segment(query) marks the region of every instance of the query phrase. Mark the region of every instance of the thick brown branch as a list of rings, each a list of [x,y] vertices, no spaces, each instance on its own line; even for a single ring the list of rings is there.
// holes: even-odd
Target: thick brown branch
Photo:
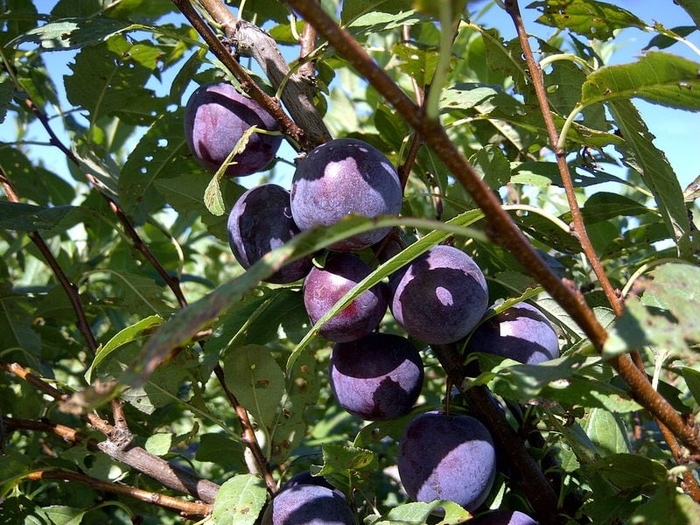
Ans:
[[[61,469],[30,472],[25,478],[33,481],[44,480],[56,480],[73,481],[83,483],[99,491],[126,496],[171,510],[176,511],[184,517],[191,519],[201,519],[210,514],[212,509],[211,505],[199,502],[186,501],[169,496],[151,492],[125,485],[99,480],[79,473]]]

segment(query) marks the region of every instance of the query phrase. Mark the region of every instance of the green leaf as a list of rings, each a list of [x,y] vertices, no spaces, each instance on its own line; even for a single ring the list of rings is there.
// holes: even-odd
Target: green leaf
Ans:
[[[267,491],[264,483],[259,477],[249,474],[238,474],[221,485],[214,502],[212,516],[216,525],[254,525],[267,499]]]
[[[247,146],[251,136],[255,133],[274,133],[261,130],[254,125],[244,131],[241,137],[227,157],[211,179],[204,193],[203,201],[209,212],[216,216],[221,216],[226,212],[226,208],[220,186],[220,182],[225,176],[226,169],[231,165],[238,162],[232,160],[237,154],[243,154]]]
[[[327,476],[337,473],[346,473],[369,469],[375,467],[377,459],[375,453],[370,450],[346,445],[342,445],[330,443],[322,444],[323,464],[319,469],[314,469],[313,475]]]
[[[60,505],[52,505],[41,509],[46,516],[50,521],[51,525],[81,525],[84,516],[87,512],[86,510]]]
[[[621,453],[631,453],[631,447],[628,436],[629,432],[625,425],[624,419],[607,408],[592,408],[585,416],[581,424],[590,439],[602,456],[606,456]]]
[[[424,523],[428,523],[431,516],[439,513],[443,519],[436,525],[447,525],[463,523],[471,517],[470,513],[454,502],[442,500],[437,500],[429,503],[419,502],[413,502],[400,505],[392,509],[385,515],[377,520],[372,522],[372,525],[389,525],[393,524],[412,525],[419,525]]]
[[[118,188],[121,203],[125,212],[135,218],[136,222],[142,222],[164,204],[164,199],[155,183],[162,180],[165,185],[171,184],[172,179],[179,176],[192,176],[192,171],[202,169],[193,159],[187,159],[189,152],[186,144],[181,112],[172,113],[168,112],[158,118],[141,138],[129,156],[120,173]]]
[[[657,149],[652,142],[654,138],[651,134],[634,106],[628,101],[619,100],[607,104],[625,139],[625,145],[618,147],[625,156],[625,161],[640,173],[644,182],[652,193],[671,237],[679,241],[686,235],[690,227],[682,190],[677,177],[663,152]],[[681,243],[678,248],[681,256],[687,255],[690,248]]]
[[[597,0],[539,0],[527,6],[529,7],[542,8],[543,14],[536,20],[540,23],[563,29],[568,28],[575,32],[588,37],[601,40],[612,38],[615,30],[630,27],[645,28],[646,24],[632,13],[620,7]]]
[[[199,443],[195,457],[196,461],[209,462],[217,464],[228,470],[236,470],[245,468],[243,460],[244,449],[243,445],[232,436],[228,434],[220,433],[207,433],[199,435]]]
[[[636,62],[628,64],[607,66],[600,68],[589,75],[583,85],[581,102],[584,106],[621,99],[641,98],[652,103],[674,108],[695,111],[700,111],[700,78],[698,74],[700,67],[699,63],[668,53],[656,51],[646,53]]]
[[[258,424],[270,428],[278,413],[285,390],[285,375],[267,348],[259,345],[247,345],[242,347],[229,349],[222,359],[222,366],[228,387],[240,402],[254,417]]]
[[[682,367],[682,375],[691,394],[696,402],[696,403],[700,404],[700,371],[694,369],[689,367]]]
[[[11,202],[7,201],[0,201],[0,228],[12,230],[31,232],[41,229],[47,229],[51,228],[66,217],[75,207],[69,206],[59,206],[46,208],[29,204]]]
[[[131,47],[122,36],[112,36],[110,41],[93,46],[83,47],[69,66],[72,74],[64,77],[67,98],[72,104],[88,111],[91,125],[95,125],[100,118],[106,116],[118,116],[130,124],[145,125],[153,121],[156,114],[163,114],[163,109],[153,102],[157,100],[154,91],[144,87],[153,71],[127,57]],[[121,38],[120,42],[114,41]]]
[[[144,447],[148,452],[157,456],[163,456],[169,453],[173,443],[173,435],[170,433],[156,433],[148,437],[144,446]]]
[[[597,472],[608,480],[614,485],[622,489],[641,488],[650,485],[664,483],[667,479],[667,475],[666,468],[660,463],[644,456],[631,454],[615,454],[601,459],[594,467]]]
[[[77,49],[86,46],[94,45],[102,42],[112,35],[130,30],[135,26],[131,24],[117,19],[102,17],[92,17],[90,18],[67,18],[48,23],[25,33],[8,44],[15,46],[27,43],[35,43],[40,45],[43,49],[51,51]]]
[[[688,495],[679,492],[675,484],[671,482],[661,484],[651,497],[644,503],[635,509],[631,519],[632,523],[676,525],[700,525],[700,505],[692,500]]]
[[[93,361],[85,374],[85,379],[88,383],[92,383],[94,371],[98,368],[100,364],[114,352],[126,344],[137,340],[163,323],[163,318],[157,315],[153,315],[140,320],[132,325],[123,329],[115,335],[105,344],[98,349]]]

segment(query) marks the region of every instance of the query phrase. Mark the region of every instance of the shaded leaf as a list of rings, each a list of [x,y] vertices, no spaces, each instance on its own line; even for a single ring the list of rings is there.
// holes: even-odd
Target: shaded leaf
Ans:
[[[615,454],[599,460],[594,469],[617,487],[625,489],[640,487],[656,484],[663,483],[667,480],[667,475],[666,468],[660,463],[654,460],[640,455],[628,454]]]

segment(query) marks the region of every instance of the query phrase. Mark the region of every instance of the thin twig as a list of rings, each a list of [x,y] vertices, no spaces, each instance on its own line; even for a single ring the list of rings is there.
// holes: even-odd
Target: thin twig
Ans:
[[[226,384],[224,372],[220,365],[216,365],[214,372],[229,402],[234,409],[241,423],[242,428],[241,441],[248,447],[253,457],[259,473],[264,479],[269,494],[273,496],[278,492],[278,488],[269,468],[269,464],[260,447],[251,422],[246,409],[240,404],[235,396],[229,389]]]
[[[506,10],[512,19],[517,32],[530,77],[543,118],[549,141],[552,145],[572,217],[572,233],[578,240],[614,312],[617,316],[621,315],[623,308],[622,301],[609,280],[606,273],[589,237],[577,199],[574,186],[566,158],[567,154],[563,148],[556,147],[559,141],[559,134],[551,112],[540,66],[535,59],[532,51],[520,12],[517,0],[505,0]]]
[[[191,495],[207,503],[213,503],[220,486],[215,483],[201,478],[190,471],[166,461],[131,443],[130,435],[125,435],[119,407],[116,411],[118,426],[113,426],[92,412],[82,416],[90,426],[109,438],[102,442],[89,441],[88,446],[96,448],[114,459],[147,475],[169,488]],[[17,363],[0,363],[0,368],[24,380],[45,394],[59,401],[68,401],[70,396],[61,392]],[[53,433],[81,443],[85,436],[76,431],[72,432],[66,427],[45,420],[44,424],[37,422],[27,428]],[[14,420],[17,426],[19,420]]]
[[[47,470],[30,472],[24,478],[31,481],[48,480],[59,480],[79,482],[87,485],[96,490],[128,497],[177,512],[188,519],[202,519],[211,513],[212,505],[200,502],[186,501],[173,497],[140,489],[122,484],[99,480],[83,474],[62,469]]]

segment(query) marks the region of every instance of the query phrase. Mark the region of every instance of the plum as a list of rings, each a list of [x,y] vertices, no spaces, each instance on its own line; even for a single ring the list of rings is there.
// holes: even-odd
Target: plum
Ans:
[[[246,131],[254,125],[261,129],[272,131],[279,131],[279,123],[259,103],[239,93],[234,86],[225,82],[216,82],[202,85],[193,92],[186,104],[184,118],[185,138],[191,152],[202,165],[213,172],[218,170]],[[274,157],[281,144],[282,136],[258,133],[252,133],[244,150],[232,158],[233,163],[226,168],[225,175],[233,177],[249,175],[265,168]]]
[[[302,230],[319,225],[330,226],[349,214],[357,214],[368,217],[374,217],[385,214],[399,214],[402,203],[402,188],[396,171],[388,159],[378,149],[358,139],[343,138],[330,141],[317,147],[299,162],[293,177],[291,193],[291,209],[294,219]],[[356,235],[332,245],[331,249],[342,251],[353,251],[372,245],[386,236],[391,228],[379,228],[368,232]]]
[[[525,364],[536,364],[559,357],[559,344],[556,332],[547,318],[535,307],[527,303],[521,302],[486,320],[476,328],[469,339],[466,349],[467,352],[482,352],[489,353],[512,359]]]
[[[441,499],[454,501],[472,512],[486,500],[493,485],[496,472],[496,456],[492,437],[484,425],[478,420],[470,416],[432,411],[418,415],[406,427],[399,443],[397,464],[400,480],[409,497],[417,501],[428,502]]]
[[[518,511],[499,510],[481,515],[468,521],[468,525],[538,525],[536,521],[526,514],[522,512]]]
[[[488,302],[488,291],[485,277],[473,259],[459,249],[450,246],[438,245],[430,249],[390,277],[390,309],[394,317],[409,335],[431,344],[446,344],[458,341],[467,335],[477,324],[487,310]]]
[[[310,319],[314,324],[342,297],[359,282],[371,273],[371,267],[360,258],[350,253],[330,252],[327,257],[323,268],[313,267],[305,279],[303,292],[304,304]],[[385,284],[378,283],[358,296],[342,311],[323,324],[320,330],[322,336],[335,342],[345,342],[358,339],[368,334],[378,326],[387,309]]]
[[[273,184],[263,184],[245,191],[235,203],[229,215],[227,225],[230,247],[238,262],[246,269],[251,266],[268,252],[284,244],[300,231],[292,219],[289,207],[289,192],[280,186]],[[312,268],[311,257],[306,257],[293,262],[283,267],[266,280],[273,283],[289,283],[305,277]]]
[[[421,391],[424,375],[423,367],[420,355],[409,340],[398,335],[391,334],[373,333],[359,340],[334,345],[330,359],[329,376],[332,390],[340,405],[351,414],[366,420],[386,420],[398,418],[408,413],[416,401]]]
[[[314,484],[298,484],[279,492],[272,500],[265,510],[261,521],[262,525],[357,525],[353,512],[345,498],[341,496],[336,492],[326,487]]]

